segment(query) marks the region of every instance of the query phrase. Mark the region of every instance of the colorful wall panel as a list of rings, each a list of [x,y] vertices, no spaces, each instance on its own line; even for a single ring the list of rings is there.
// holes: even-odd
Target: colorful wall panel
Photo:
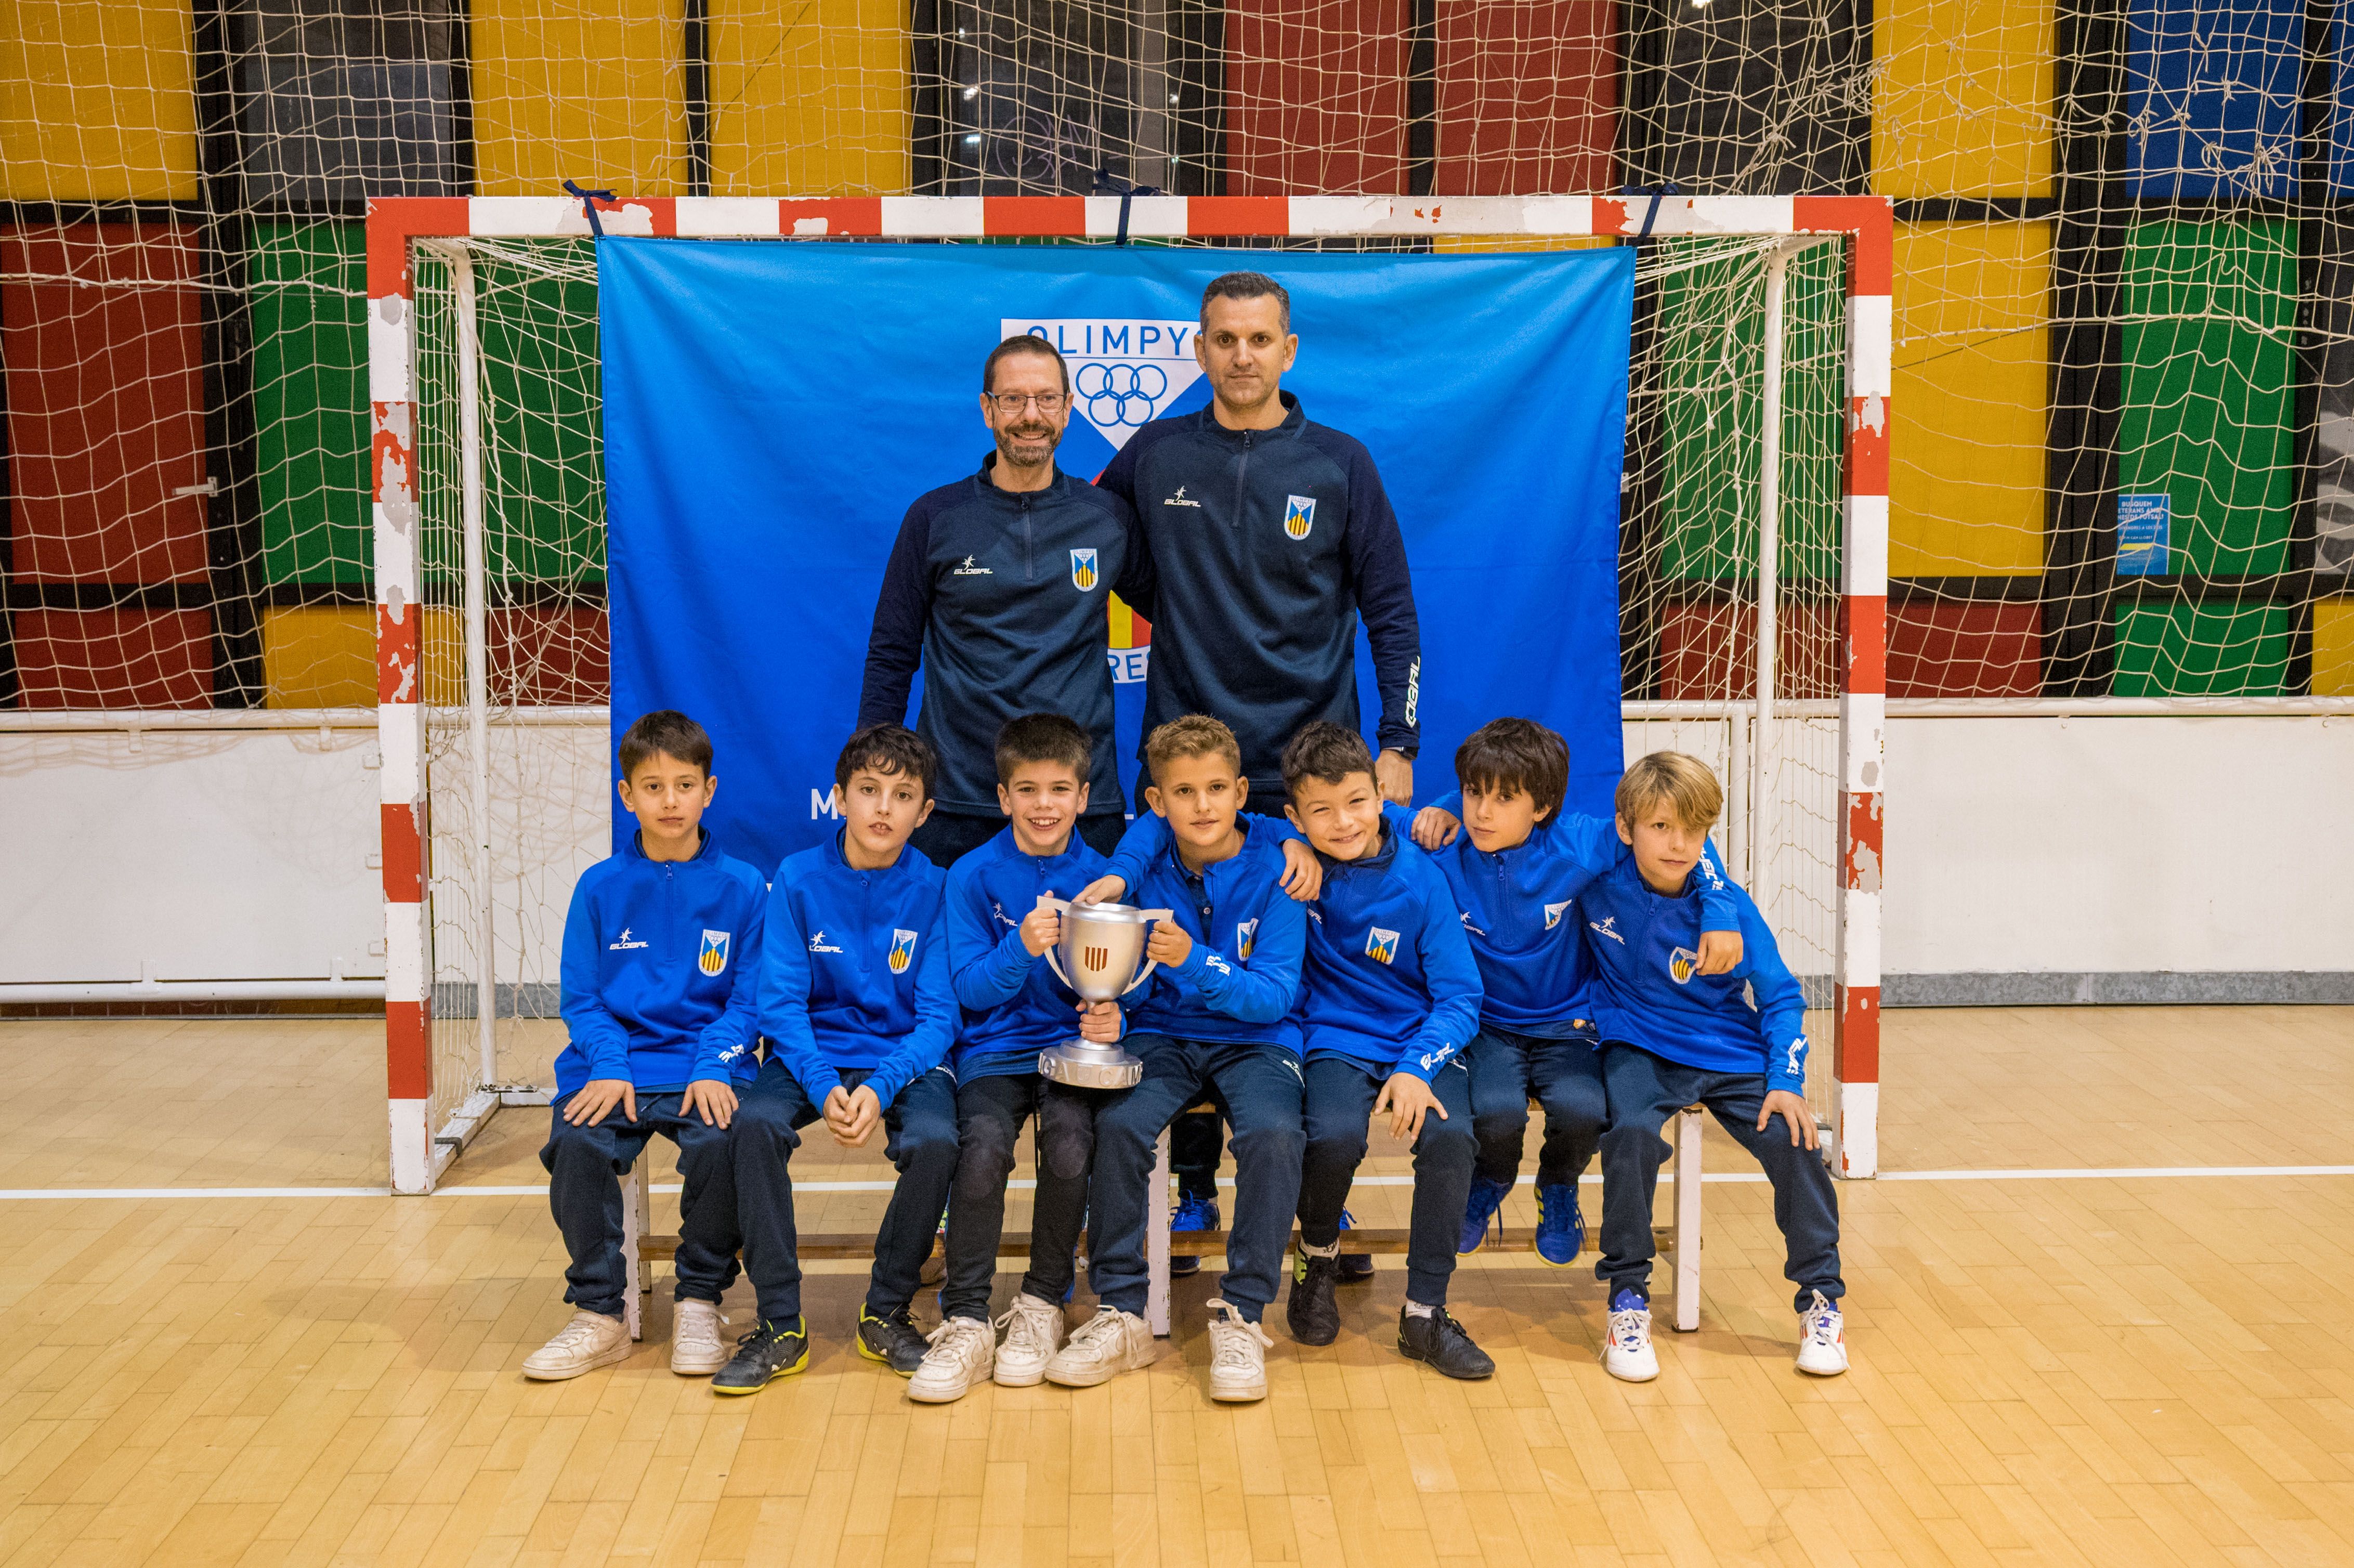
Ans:
[[[894,195],[908,187],[910,128],[905,0],[819,0],[791,7],[760,6],[726,0],[712,10],[711,68],[713,191],[720,195]]]
[[[2052,159],[2049,113],[2052,87],[2053,7],[2051,0],[1879,0],[1873,8],[1875,82],[1872,131],[1872,190],[1897,197],[2049,196]]]
[[[0,16],[0,198],[28,201],[193,199],[197,194],[199,166],[191,58],[192,11],[186,0],[11,0]]]
[[[1535,4],[1437,6],[1437,167],[1433,189],[1440,196],[1538,194],[1610,190],[1617,185],[1613,156],[1617,100],[1617,6],[1596,0],[1541,0]]]
[[[475,0],[472,12],[473,121],[480,195],[559,194],[564,179],[623,194],[673,195],[682,192],[685,173],[685,128],[678,54],[683,17],[682,0],[636,5],[626,0]]]
[[[2291,196],[2297,182],[2302,60],[2306,7],[2303,0],[2130,0],[2127,34],[2127,190],[2145,196]]]
[[[1408,0],[1229,0],[1225,20],[1228,55],[1225,150],[1228,194],[1392,192],[1405,189]]]

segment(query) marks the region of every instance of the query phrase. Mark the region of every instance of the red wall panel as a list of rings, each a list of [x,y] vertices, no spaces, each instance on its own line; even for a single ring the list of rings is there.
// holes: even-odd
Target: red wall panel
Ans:
[[[1661,613],[1659,696],[1667,700],[1748,699],[1755,691],[1755,607],[1723,601],[1667,604]],[[1785,701],[1837,695],[1838,667],[1837,606],[1833,603],[1792,602],[1778,607],[1776,694]]]
[[[596,706],[610,702],[610,635],[604,609],[512,608],[491,609],[486,629],[496,695],[523,705]]]
[[[79,225],[0,229],[0,351],[6,364],[14,565],[18,581],[153,584],[206,577],[206,499],[172,493],[204,481],[201,319],[194,231],[167,226]]]
[[[211,706],[213,680],[210,613],[201,610],[33,609],[11,616],[20,684],[20,705],[27,709],[129,709],[203,708]]]
[[[1408,0],[1232,0],[1227,10],[1226,188],[1231,195],[1392,193],[1405,190]]]
[[[1521,195],[1609,191],[1617,187],[1612,151],[1617,114],[1617,6],[1598,0],[1512,0],[1509,3],[1444,5],[1437,7],[1438,159],[1434,189],[1440,196]]]
[[[1888,694],[1893,697],[2035,696],[2041,694],[2041,609],[2033,603],[1891,603],[1888,620]]]

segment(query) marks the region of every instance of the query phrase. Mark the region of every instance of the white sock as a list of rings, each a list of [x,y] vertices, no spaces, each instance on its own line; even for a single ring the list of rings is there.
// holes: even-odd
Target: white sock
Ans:
[[[1408,1317],[1426,1319],[1433,1317],[1437,1309],[1434,1306],[1416,1302],[1409,1298],[1405,1304],[1405,1312]]]
[[[1307,1256],[1331,1258],[1337,1257],[1340,1245],[1337,1237],[1334,1243],[1322,1246],[1312,1245],[1305,1243],[1303,1239],[1299,1245],[1302,1255]]]

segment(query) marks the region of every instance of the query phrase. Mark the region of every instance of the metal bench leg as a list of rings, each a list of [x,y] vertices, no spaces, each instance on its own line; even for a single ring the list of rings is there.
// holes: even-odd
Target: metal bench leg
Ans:
[[[1674,1255],[1674,1329],[1684,1333],[1698,1330],[1700,1314],[1700,1261],[1702,1247],[1702,1110],[1696,1106],[1681,1110],[1676,1118],[1674,1199],[1675,1217]]]
[[[1159,1136],[1149,1201],[1147,1239],[1149,1287],[1146,1319],[1155,1337],[1166,1337],[1170,1331],[1171,1260],[1170,1244],[1172,1215],[1170,1187],[1172,1176],[1170,1131],[1165,1128]]]
[[[650,1230],[650,1194],[645,1171],[648,1160],[642,1155],[620,1179],[623,1213],[621,1249],[625,1273],[624,1318],[631,1341],[642,1341],[643,1333],[643,1306],[641,1297],[652,1289],[651,1270],[642,1256],[642,1244]]]

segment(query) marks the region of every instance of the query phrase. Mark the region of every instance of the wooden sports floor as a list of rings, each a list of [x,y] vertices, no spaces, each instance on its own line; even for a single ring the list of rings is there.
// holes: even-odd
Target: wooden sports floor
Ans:
[[[1534,1208],[1525,1187],[1509,1205],[1511,1252],[1468,1260],[1455,1285],[1458,1314],[1500,1364],[1492,1383],[1453,1385],[1394,1355],[1401,1259],[1344,1295],[1341,1342],[1303,1351],[1272,1314],[1271,1398],[1235,1409],[1205,1400],[1203,1309],[1215,1270],[1178,1287],[1178,1330],[1157,1368],[1094,1391],[982,1389],[953,1407],[922,1408],[847,1345],[863,1271],[837,1265],[810,1282],[815,1354],[806,1374],[737,1402],[666,1371],[667,1277],[642,1351],[627,1366],[557,1385],[525,1383],[516,1362],[563,1322],[560,1244],[535,1188],[545,1112],[506,1112],[432,1199],[386,1198],[379,1032],[366,1021],[0,1022],[0,1563],[20,1564],[1094,1563],[1977,1563],[2354,1564],[2354,1009],[1903,1011],[1887,1016],[1882,1181],[1842,1188],[1852,1372],[1829,1383],[1800,1378],[1766,1187],[1734,1180],[1708,1186],[1702,1330],[1661,1336],[1662,1378],[1639,1388],[1613,1383],[1596,1361],[1602,1303],[1588,1266],[1549,1271],[1523,1251]],[[811,1192],[803,1223],[828,1231],[872,1224],[881,1192]],[[812,1147],[799,1173],[808,1182],[877,1181],[880,1157]],[[294,1197],[25,1195],[36,1190],[331,1188]],[[1404,1224],[1406,1187],[1361,1184],[1353,1206],[1371,1224]],[[1712,1173],[1745,1175],[1741,1155],[1712,1128]],[[1403,1176],[1397,1148],[1379,1140],[1369,1174]]]

